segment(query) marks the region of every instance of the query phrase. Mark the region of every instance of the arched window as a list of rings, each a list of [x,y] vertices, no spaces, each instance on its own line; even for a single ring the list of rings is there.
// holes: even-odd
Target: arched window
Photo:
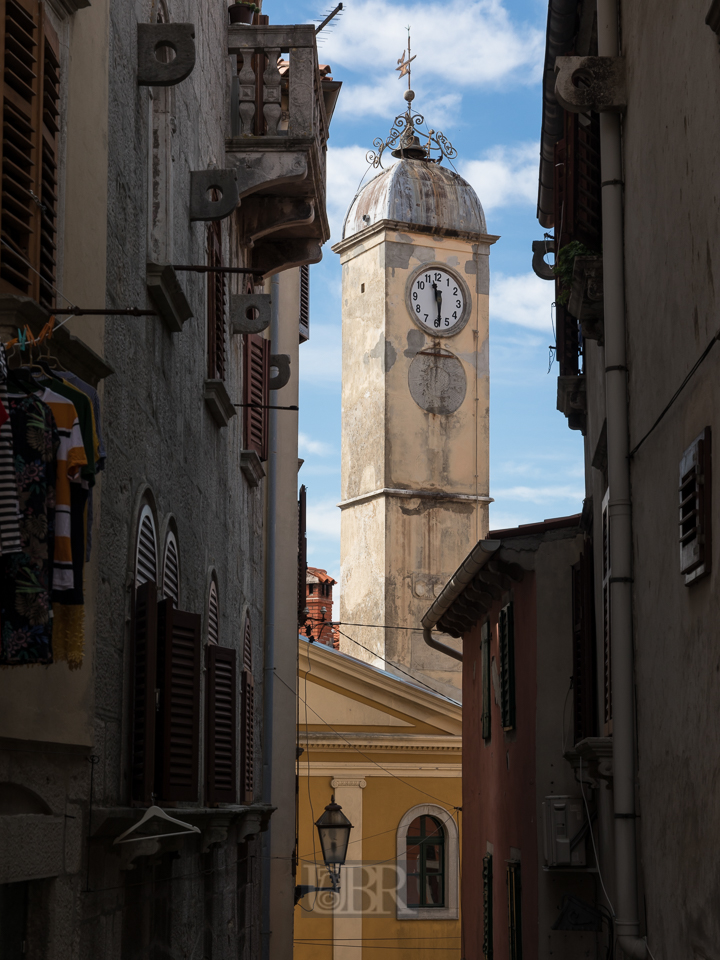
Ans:
[[[397,900],[397,919],[458,919],[458,902],[459,850],[457,825],[448,811],[435,804],[423,804],[413,808],[404,815],[398,827],[397,842],[398,881]]]
[[[142,507],[139,523],[136,552],[136,566],[135,577],[136,587],[148,582],[157,583],[157,540],[155,522],[152,509],[148,503]]]
[[[217,584],[214,578],[210,585],[208,604],[208,634],[207,638],[209,643],[219,644],[219,604]]]
[[[165,598],[172,599],[176,608],[179,608],[179,555],[176,537],[173,531],[168,531],[165,542],[162,591]]]

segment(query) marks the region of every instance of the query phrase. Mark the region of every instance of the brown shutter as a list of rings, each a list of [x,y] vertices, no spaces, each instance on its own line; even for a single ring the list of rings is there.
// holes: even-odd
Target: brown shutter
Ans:
[[[252,671],[252,638],[250,617],[246,616],[243,648],[242,703],[241,756],[241,775],[240,798],[241,803],[251,803],[254,795],[254,681]]]
[[[207,669],[206,706],[206,751],[205,756],[206,778],[206,794],[208,803],[235,803],[237,791],[237,695],[236,650],[211,644],[207,647],[206,656]]]
[[[679,499],[680,557],[680,569],[688,583],[709,572],[711,555],[711,514],[710,503],[711,481],[711,432],[708,426],[693,442],[684,453],[680,463]]]
[[[490,651],[491,633],[490,622],[486,621],[483,625],[481,631],[481,658],[482,680],[482,713],[481,718],[483,739],[487,741],[491,739],[491,684]]]
[[[208,296],[207,311],[208,361],[208,379],[225,379],[225,346],[226,332],[225,315],[226,297],[224,273],[218,271],[207,273],[207,292]],[[222,238],[220,221],[209,224],[207,235],[207,257],[208,267],[222,267]]]
[[[304,625],[306,620],[305,610],[307,606],[306,596],[307,592],[306,580],[307,572],[307,548],[306,525],[306,485],[301,485],[298,502],[298,582],[297,589],[298,625]]]
[[[59,45],[57,36],[49,22],[45,19],[43,43],[41,177],[42,181],[40,197],[42,202],[41,215],[41,234],[39,264],[40,279],[39,290],[39,302],[49,308],[55,305],[56,261],[57,242],[56,225],[58,197],[57,158],[57,141],[59,130],[59,104],[60,94]]]
[[[165,599],[158,605],[158,684],[160,691],[158,718],[157,759],[156,766],[160,797],[164,800],[179,800],[196,801],[198,797],[199,779],[200,661],[201,616],[174,609],[172,600]]]
[[[579,561],[572,569],[573,603],[573,665],[574,743],[595,735],[596,723],[595,681],[594,598],[592,544],[587,542]]]
[[[244,406],[244,432],[246,449],[256,451],[261,460],[267,460],[268,454],[267,448],[268,436],[269,372],[270,342],[257,334],[245,334],[244,341],[243,403],[255,406]]]
[[[601,244],[601,188],[599,118],[597,114],[583,115],[566,112],[564,138],[555,145],[554,215],[556,246],[558,251],[569,242],[578,241],[593,249],[599,249]]]
[[[133,678],[132,707],[131,783],[132,801],[151,804],[154,789],[156,710],[157,622],[157,589],[154,582],[145,582],[136,589],[133,628],[132,672]]]

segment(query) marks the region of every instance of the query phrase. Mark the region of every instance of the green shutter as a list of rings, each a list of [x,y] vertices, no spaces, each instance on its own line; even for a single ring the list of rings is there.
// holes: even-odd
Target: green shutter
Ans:
[[[487,960],[492,960],[493,956],[493,912],[492,889],[492,855],[488,853],[483,859],[483,869],[482,873],[483,885],[483,957]]]
[[[491,736],[491,684],[490,661],[490,625],[488,620],[482,627],[481,661],[482,665],[482,736],[484,740],[489,740]]]
[[[499,621],[499,637],[501,672],[501,712],[503,729],[508,730],[514,729],[516,721],[515,696],[515,661],[514,638],[514,620],[513,603],[511,602],[501,610]]]

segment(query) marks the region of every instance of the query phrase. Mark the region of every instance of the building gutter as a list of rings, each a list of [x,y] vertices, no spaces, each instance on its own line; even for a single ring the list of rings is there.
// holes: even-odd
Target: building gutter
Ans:
[[[577,13],[577,0],[549,0],[546,40],[546,48],[543,73],[543,97],[540,156],[538,204],[537,216],[541,225],[548,228],[553,226],[554,163],[554,146],[564,136],[564,113],[555,97],[555,58],[570,51],[574,39]]]
[[[602,190],[605,366],[609,498],[608,511],[610,555],[610,622],[614,780],[613,785],[616,873],[615,933],[624,956],[643,960],[648,956],[647,943],[640,936],[637,887],[638,873],[636,844],[634,695],[633,682],[631,490],[630,479],[624,266],[623,205],[623,172],[620,114],[613,112],[600,112]],[[619,41],[618,0],[597,0],[598,56],[619,57]]]
[[[463,662],[463,653],[433,638],[432,630],[457,598],[502,545],[501,540],[481,540],[458,568],[422,619],[423,639],[428,646],[458,661]]]

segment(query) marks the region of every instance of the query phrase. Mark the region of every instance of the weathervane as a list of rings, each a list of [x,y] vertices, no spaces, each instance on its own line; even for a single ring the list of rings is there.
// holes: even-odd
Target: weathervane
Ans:
[[[392,157],[440,163],[444,157],[451,161],[457,156],[457,152],[442,132],[429,129],[425,132],[420,129],[425,123],[423,116],[412,111],[412,102],[415,98],[415,93],[411,87],[411,64],[417,58],[411,54],[410,26],[408,32],[407,49],[398,60],[396,70],[399,74],[399,79],[408,76],[408,88],[403,95],[407,105],[406,113],[396,116],[389,134],[385,141],[378,137],[373,141],[374,151],[367,151],[366,160],[375,168],[383,166],[381,160],[384,150],[391,149]],[[420,136],[428,138],[425,144],[420,143]]]

